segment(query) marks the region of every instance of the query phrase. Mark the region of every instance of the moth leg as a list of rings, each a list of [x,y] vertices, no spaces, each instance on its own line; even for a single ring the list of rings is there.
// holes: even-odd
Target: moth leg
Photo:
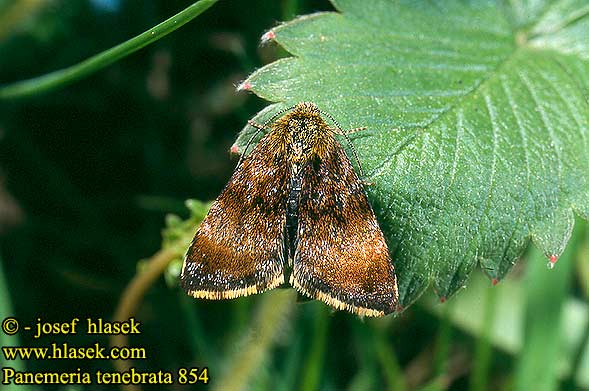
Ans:
[[[266,129],[266,126],[259,124],[252,120],[248,120],[248,124],[253,127],[259,130],[263,130]]]
[[[248,120],[248,124],[253,127],[257,129],[257,130],[251,137],[245,147],[242,154],[241,155],[237,166],[240,166],[246,154],[249,147],[252,143],[255,138],[259,133],[259,132],[263,131],[268,128],[267,127],[266,125],[261,125],[257,123],[252,120]]]
[[[344,135],[346,135],[360,131],[366,130],[368,128],[366,127],[358,127],[344,130],[337,127],[331,127],[330,130],[337,134]]]
[[[356,133],[354,132],[362,131],[367,129],[367,127],[359,127],[355,128],[343,130],[344,133],[347,134]]]

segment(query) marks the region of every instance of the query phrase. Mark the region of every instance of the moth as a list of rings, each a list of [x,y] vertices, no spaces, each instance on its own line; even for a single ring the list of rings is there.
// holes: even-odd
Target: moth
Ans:
[[[263,125],[249,122],[261,131],[268,131],[251,152],[241,160],[228,183],[199,227],[185,257],[181,277],[181,285],[188,294],[196,298],[227,299],[263,292],[288,282],[303,295],[320,300],[337,309],[343,309],[362,316],[382,316],[396,309],[398,294],[395,272],[384,237],[365,193],[364,186],[336,137],[337,133],[349,139],[333,117],[322,111],[314,103],[304,102],[285,110]],[[331,126],[323,119],[324,115],[336,126]]]

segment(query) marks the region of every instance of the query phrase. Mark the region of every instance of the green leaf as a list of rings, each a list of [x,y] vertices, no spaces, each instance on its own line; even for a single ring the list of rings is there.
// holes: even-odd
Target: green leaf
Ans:
[[[338,11],[304,16],[272,29],[276,41],[294,56],[267,65],[250,76],[241,87],[275,103],[256,116],[259,123],[280,109],[302,101],[312,101],[334,116],[344,128],[367,126],[367,131],[355,133],[353,141],[369,181],[376,183],[367,190],[389,244],[399,281],[400,301],[405,307],[417,299],[432,281],[437,295],[444,299],[463,287],[478,262],[489,277],[502,280],[531,239],[547,257],[560,256],[572,232],[575,212],[585,219],[589,216],[589,102],[589,9],[585,1],[513,2],[513,6],[480,1],[372,1],[332,0]],[[253,132],[247,126],[235,145],[242,148]]]

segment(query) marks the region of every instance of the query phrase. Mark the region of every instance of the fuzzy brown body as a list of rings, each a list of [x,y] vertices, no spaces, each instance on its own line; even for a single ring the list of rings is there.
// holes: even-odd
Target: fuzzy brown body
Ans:
[[[272,124],[270,131],[241,163],[201,224],[186,255],[181,278],[182,286],[191,296],[212,299],[232,298],[262,292],[284,283],[287,277],[291,285],[305,295],[322,300],[333,307],[368,316],[379,316],[394,311],[398,298],[395,274],[384,238],[365,194],[362,184],[335,135],[339,128],[332,128],[324,121],[318,108],[313,103],[301,103]]]

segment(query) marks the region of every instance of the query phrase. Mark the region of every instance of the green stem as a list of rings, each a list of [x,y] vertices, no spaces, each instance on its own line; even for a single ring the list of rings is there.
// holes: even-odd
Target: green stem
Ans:
[[[436,349],[434,359],[434,373],[435,377],[443,376],[446,373],[452,340],[452,328],[451,317],[453,302],[444,304],[443,314],[441,318],[436,344]]]
[[[11,301],[11,296],[7,285],[1,258],[0,259],[0,322],[9,317],[14,317],[13,308]],[[10,345],[13,346],[18,346],[18,335],[7,336],[4,332],[0,331],[0,346]],[[17,370],[23,370],[22,364],[20,360],[16,360],[9,364]],[[0,365],[4,366],[8,366],[9,362],[3,360],[4,356],[0,355]]]
[[[313,332],[310,347],[302,377],[300,391],[310,391],[319,389],[321,378],[321,374],[323,366],[325,355],[329,322],[329,318],[325,308],[322,306],[315,306],[315,314],[313,328]]]
[[[358,370],[346,387],[351,390],[372,390],[380,388],[376,385],[380,382],[374,346],[371,340],[374,340],[374,335],[375,331],[365,323],[357,319],[351,319],[350,324],[352,331],[352,336],[354,343],[354,348]]]
[[[488,380],[488,374],[492,350],[491,348],[490,337],[494,326],[495,316],[495,309],[497,293],[497,289],[490,287],[486,289],[485,298],[482,329],[476,345],[475,355],[473,362],[474,368],[470,380],[470,390],[477,391],[483,391],[489,389]]]
[[[7,280],[5,275],[1,257],[0,260],[0,323],[7,317],[14,317],[13,306],[11,300],[11,296],[6,282]],[[0,355],[0,367],[11,367],[15,370],[21,372],[25,370],[25,363],[19,359],[9,361],[5,360],[3,355]],[[0,330],[0,346],[20,346],[18,335],[13,335],[9,336]],[[31,390],[28,385],[24,387],[11,384],[5,387],[7,391],[16,390],[20,390],[24,391]]]
[[[587,322],[583,334],[577,347],[572,357],[571,374],[568,380],[563,385],[563,389],[574,389],[578,378],[580,378],[583,364],[584,353],[586,348],[589,343],[589,322]]]
[[[282,374],[277,377],[277,383],[274,387],[274,390],[279,391],[286,391],[295,390],[297,383],[298,375],[300,372],[300,368],[303,362],[303,348],[305,341],[303,334],[299,332],[291,337],[293,341],[289,346],[287,355],[282,365]]]
[[[295,299],[292,290],[277,290],[263,294],[255,317],[251,323],[251,328],[242,334],[241,341],[234,345],[240,347],[225,366],[225,371],[219,375],[212,390],[234,390],[249,389],[251,379],[255,377],[257,372],[274,345],[276,338],[285,327],[292,323],[292,318],[295,308]]]
[[[578,224],[582,225],[584,232],[582,242],[579,247],[579,250],[576,257],[577,269],[578,281],[581,289],[581,293],[589,302],[589,263],[586,261],[589,257],[589,229],[587,229],[587,224],[581,219]]]
[[[391,390],[406,391],[407,387],[405,383],[405,378],[395,352],[391,346],[384,329],[374,329],[374,341],[376,354],[383,372],[389,389]]]
[[[197,314],[193,299],[182,292],[180,295],[180,304],[182,308],[189,331],[190,330],[187,342],[191,349],[195,360],[207,360],[210,367],[214,367],[214,363],[218,363],[219,359],[216,351],[212,348],[211,343],[207,335],[198,314],[202,316],[202,313]]]
[[[576,229],[580,231],[579,235],[582,239],[580,245],[578,246],[576,256],[579,267],[579,273],[581,276],[581,288],[586,298],[589,299],[589,282],[587,266],[587,255],[589,248],[589,230],[585,221],[578,219],[576,223]],[[589,321],[587,321],[584,331],[575,352],[572,356],[571,373],[570,377],[563,385],[563,389],[574,389],[576,381],[583,369],[583,361],[585,349],[589,343]],[[581,264],[585,265],[584,273],[581,273]]]
[[[40,76],[0,87],[0,99],[7,99],[23,97],[40,93],[64,86],[95,72],[162,38],[190,21],[215,4],[219,0],[200,0],[163,22],[139,35],[105,51],[91,57],[75,65]]]

